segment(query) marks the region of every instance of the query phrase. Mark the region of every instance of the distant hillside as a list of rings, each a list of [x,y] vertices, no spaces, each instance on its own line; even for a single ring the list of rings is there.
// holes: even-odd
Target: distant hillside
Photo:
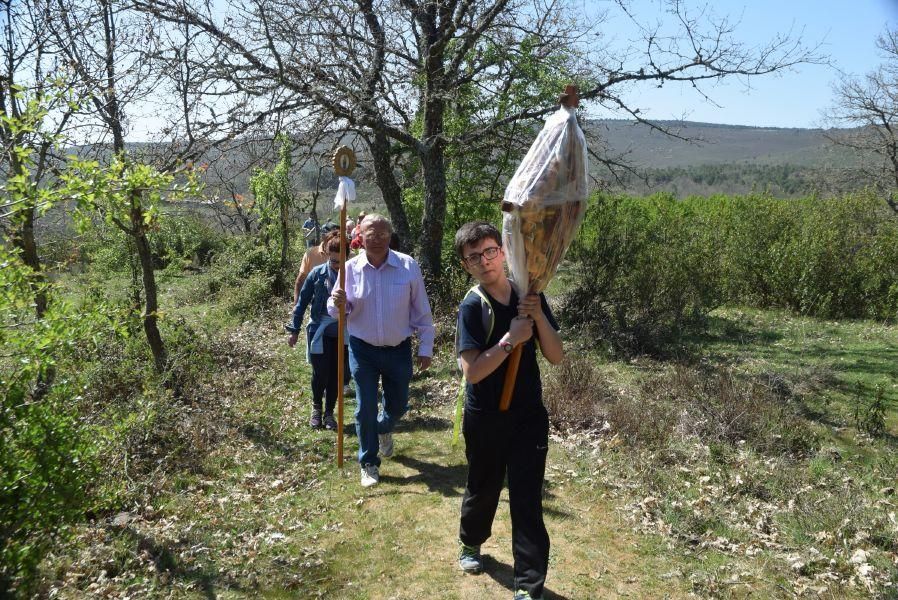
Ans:
[[[645,176],[646,180],[630,175],[621,182],[613,180],[597,161],[591,161],[591,170],[594,176],[627,193],[642,194],[664,191],[678,195],[742,194],[754,191],[764,191],[783,196],[805,195],[814,191],[825,193],[826,171],[850,168],[856,164],[856,157],[832,146],[825,140],[823,129],[767,128],[682,121],[660,121],[660,125],[675,133],[679,138],[666,135],[643,124],[621,120],[593,120],[582,124],[592,137],[596,136],[612,155],[619,156]],[[232,193],[247,194],[249,176],[255,166],[270,167],[277,158],[271,153],[270,142],[243,140],[226,151],[216,150],[196,161],[212,165],[206,177],[208,193],[228,199]],[[321,188],[320,201],[329,202],[337,182],[328,169],[319,181],[317,168],[309,166],[294,173],[292,177],[296,191],[307,194],[318,184]],[[367,168],[371,165],[363,151],[355,178],[363,183],[359,187],[360,199],[367,205],[376,206],[381,197]],[[133,150],[148,156],[153,154],[152,146],[134,143]],[[326,154],[331,143],[321,142],[320,151]],[[78,153],[89,152],[84,148],[77,148]],[[533,131],[523,134],[533,137]]]
[[[692,142],[688,142],[665,135],[647,126],[630,121],[612,120],[591,121],[585,125],[591,132],[605,139],[612,150],[618,153],[627,153],[631,162],[639,167],[652,169],[711,164],[746,163],[769,164],[787,164],[810,167],[824,167],[837,158],[828,144],[821,129],[767,128],[689,122],[663,121],[658,123]]]
[[[689,195],[740,194],[756,191],[766,191],[779,196],[805,195],[814,191],[825,193],[826,173],[835,169],[849,169],[857,164],[857,157],[829,144],[822,129],[768,128],[689,122],[664,121],[659,123],[689,141],[666,135],[647,126],[630,121],[601,120],[586,123],[585,127],[591,134],[599,137],[614,154],[622,155],[627,162],[646,175],[648,184],[633,176],[627,177],[623,183],[624,191],[639,194],[664,191],[681,197]],[[598,164],[591,170],[598,178],[607,177]]]

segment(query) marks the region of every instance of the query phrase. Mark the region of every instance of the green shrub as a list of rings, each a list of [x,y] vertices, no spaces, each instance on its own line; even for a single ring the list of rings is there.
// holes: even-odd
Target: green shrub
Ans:
[[[853,417],[857,429],[864,432],[873,437],[882,437],[886,431],[886,408],[884,395],[885,391],[883,384],[880,384],[875,387],[873,397],[868,400],[864,397],[862,387],[858,385],[855,408]]]
[[[38,402],[31,401],[28,393],[20,384],[3,389],[3,404],[0,416],[0,539],[0,595],[16,587],[21,592],[27,592],[38,564],[64,526],[83,515],[86,505],[83,489],[94,476],[93,447],[70,402],[74,390],[66,385],[54,385],[50,394]]]
[[[587,212],[580,236],[571,249],[575,286],[564,296],[561,317],[568,325],[585,329],[609,342],[612,349],[627,354],[660,351],[668,340],[685,325],[701,318],[721,302],[718,233],[704,208],[694,203],[681,203],[669,196],[659,195],[644,199],[599,196],[593,199]]]
[[[148,235],[154,268],[182,268],[189,265],[208,266],[216,254],[224,250],[228,241],[227,237],[197,216],[162,213],[157,219],[156,225]],[[88,234],[83,236],[80,251],[81,260],[91,265],[95,271],[102,273],[116,273],[128,270],[132,262],[136,260],[130,246],[133,242],[123,232],[102,222],[94,222],[90,227]]]
[[[763,307],[783,307],[808,315],[829,318],[869,318],[893,321],[898,315],[896,292],[898,287],[898,222],[884,211],[881,200],[870,194],[857,194],[838,198],[820,199],[778,200],[767,197],[721,198],[716,200],[724,207],[719,227],[726,234],[722,263],[726,296],[729,301]]]
[[[209,270],[203,276],[207,284],[199,290],[207,300],[209,296],[214,296],[216,303],[225,308],[230,313],[243,316],[257,316],[261,309],[270,305],[282,295],[278,292],[289,287],[292,297],[292,286],[285,285],[289,281],[292,285],[292,278],[296,273],[282,271],[280,267],[280,257],[277,251],[269,250],[252,238],[229,238],[225,248],[213,257]]]
[[[839,198],[780,200],[766,196],[691,198],[679,202],[664,194],[645,198],[593,197],[580,234],[569,252],[575,285],[565,297],[561,317],[571,326],[581,327],[607,341],[612,349],[628,354],[643,352],[657,353],[684,326],[698,321],[722,301],[765,308],[786,308],[804,314],[826,318],[869,318],[888,321],[898,319],[898,222],[883,209],[881,200],[868,193]]]
[[[729,197],[719,196],[712,199],[719,209],[714,224],[721,232],[723,241],[720,264],[723,292],[728,300],[742,304],[758,306],[781,306],[795,309],[799,304],[790,292],[796,258],[790,255],[800,227],[800,213],[797,202],[784,202],[765,196]]]
[[[135,254],[130,247],[132,243],[129,237],[118,229],[101,222],[94,224],[90,230],[82,237],[83,241],[80,258],[86,264],[96,273],[104,275],[129,271],[133,266],[137,269]]]
[[[181,267],[191,263],[197,266],[208,266],[215,255],[225,248],[225,236],[203,221],[200,217],[191,215],[164,215],[159,220],[158,227],[148,236],[155,268],[165,268],[173,265]]]
[[[82,515],[89,501],[83,489],[94,473],[94,445],[89,430],[80,419],[73,401],[81,391],[80,372],[61,369],[68,358],[75,356],[112,329],[94,306],[75,307],[53,298],[42,318],[34,318],[33,291],[43,285],[16,255],[0,248],[0,311],[5,325],[0,330],[0,597],[15,592],[23,596],[28,594],[36,567],[45,552],[58,541],[66,525]]]

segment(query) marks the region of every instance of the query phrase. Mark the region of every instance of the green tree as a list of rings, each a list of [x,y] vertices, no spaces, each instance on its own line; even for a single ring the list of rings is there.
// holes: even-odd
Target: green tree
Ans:
[[[196,190],[195,173],[191,170],[184,172],[185,180],[176,186],[174,174],[160,172],[151,166],[131,161],[123,153],[114,157],[108,166],[102,168],[97,161],[86,161],[70,158],[70,167],[61,175],[69,190],[70,196],[77,201],[81,223],[88,227],[91,214],[97,213],[110,225],[117,227],[132,241],[139,260],[144,294],[143,310],[141,316],[144,332],[152,352],[157,373],[164,374],[168,366],[167,353],[158,325],[160,313],[153,261],[148,235],[157,227],[161,212],[161,204],[164,194],[169,199],[177,199]]]
[[[308,0],[286,3],[230,3],[213,14],[202,0],[137,0],[134,7],[177,25],[189,24],[197,34],[196,82],[234,100],[231,118],[237,128],[246,123],[248,110],[260,118],[295,119],[293,130],[317,126],[326,115],[333,130],[359,132],[368,142],[377,182],[400,237],[409,237],[409,221],[396,175],[396,158],[407,154],[420,168],[421,212],[417,251],[423,269],[433,277],[440,275],[447,208],[447,167],[453,153],[493,148],[498,133],[511,123],[531,124],[555,109],[555,102],[533,102],[513,107],[504,102],[512,88],[529,89],[532,74],[527,58],[532,55],[534,65],[565,47],[571,60],[551,65],[546,71],[589,83],[580,95],[624,116],[647,123],[629,93],[635,85],[675,83],[698,87],[730,76],[751,77],[775,72],[815,57],[795,40],[783,35],[760,47],[750,47],[736,40],[731,24],[707,11],[692,12],[679,0],[661,3],[664,23],[641,22],[626,2],[610,3],[608,13],[618,8],[622,19],[637,21],[634,28],[643,38],[630,47],[612,49],[602,35],[612,15],[586,15],[583,5],[568,1],[530,4],[500,0],[462,0],[383,2],[360,0],[331,6]],[[459,106],[474,88],[484,102],[462,132],[452,133],[453,106]]]
[[[74,306],[55,296],[43,273],[26,259],[27,251],[15,243],[0,246],[0,425],[0,596],[15,593],[27,596],[38,561],[67,524],[82,515],[88,498],[83,490],[93,475],[92,444],[73,401],[81,392],[78,372],[66,377],[53,377],[60,362],[83,351],[112,327],[112,322],[100,308],[88,305]],[[93,170],[83,172],[88,181],[75,179],[70,173],[63,174],[53,186],[39,186],[32,175],[33,146],[12,146],[6,151],[16,158],[23,171],[9,175],[3,185],[3,205],[12,224],[41,208],[59,203],[89,186],[100,174]],[[16,140],[19,132],[34,130],[45,113],[37,102],[30,102],[24,115],[4,118],[3,126]],[[42,299],[42,308],[35,313],[36,299]]]
[[[66,525],[82,516],[89,499],[84,491],[94,474],[93,451],[89,433],[82,424],[72,399],[80,394],[77,376],[52,379],[48,377],[64,356],[84,351],[91,339],[99,339],[108,323],[98,311],[82,306],[76,307],[57,299],[49,303],[40,319],[33,315],[34,289],[38,287],[49,297],[48,285],[22,259],[20,251],[0,247],[0,313],[3,317],[0,327],[0,597],[17,592],[26,597],[38,562]]]
[[[250,187],[255,199],[254,209],[259,213],[259,235],[267,251],[279,253],[278,275],[274,284],[276,294],[282,294],[285,288],[284,275],[288,266],[289,234],[289,215],[294,202],[289,176],[292,165],[292,145],[286,134],[278,137],[280,144],[278,162],[270,172],[260,169],[255,172],[250,181]]]

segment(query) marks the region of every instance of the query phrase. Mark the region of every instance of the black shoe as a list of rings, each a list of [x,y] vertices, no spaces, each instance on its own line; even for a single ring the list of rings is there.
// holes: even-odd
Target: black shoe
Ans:
[[[337,422],[332,413],[325,413],[323,420],[325,429],[333,431],[337,431]]]
[[[320,410],[313,410],[309,422],[309,426],[314,429],[321,429],[322,425],[322,418]]]

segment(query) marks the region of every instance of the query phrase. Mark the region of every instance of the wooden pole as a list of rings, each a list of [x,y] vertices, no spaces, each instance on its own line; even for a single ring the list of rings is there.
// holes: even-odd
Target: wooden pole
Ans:
[[[508,359],[508,366],[506,371],[502,393],[499,406],[500,411],[507,411],[509,408],[522,355],[523,345],[519,345],[513,349]]]
[[[337,467],[342,469],[344,456],[343,447],[344,395],[345,351],[345,335],[346,311],[345,304],[339,307],[338,318],[337,359]],[[345,268],[347,251],[346,244],[347,237],[346,232],[347,208],[348,199],[344,196],[341,203],[339,230],[340,234],[340,266],[338,274],[338,284],[340,289],[345,291]],[[356,165],[356,158],[354,152],[346,146],[340,146],[334,151],[333,162],[334,171],[337,176],[349,178]],[[347,184],[351,184],[350,180]]]
[[[337,468],[343,468],[343,431],[344,409],[344,371],[345,367],[344,332],[346,316],[345,304],[340,306],[338,319],[337,370],[337,385],[338,389],[337,400]],[[346,205],[344,201],[340,214],[340,268],[338,274],[338,286],[345,291],[346,234]]]

